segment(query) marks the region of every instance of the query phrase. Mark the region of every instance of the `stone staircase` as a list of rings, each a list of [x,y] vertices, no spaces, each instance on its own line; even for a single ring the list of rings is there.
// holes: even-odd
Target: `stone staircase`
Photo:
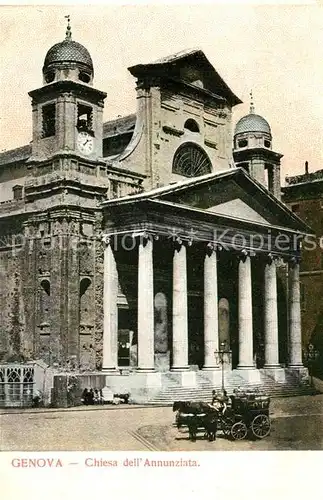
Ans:
[[[285,397],[316,394],[318,392],[307,382],[301,382],[290,373],[285,373],[285,383],[279,383],[269,376],[261,373],[261,382],[257,385],[253,384],[249,384],[238,374],[234,372],[226,372],[225,377],[225,386],[226,390],[229,395],[233,393],[234,389],[240,388],[245,389],[260,389],[271,397]],[[197,383],[196,387],[182,387],[171,373],[167,373],[163,374],[163,389],[153,395],[148,399],[147,403],[159,405],[171,405],[175,400],[188,401],[211,400],[211,394],[213,389],[220,389],[220,386],[214,386],[203,372],[196,372]]]

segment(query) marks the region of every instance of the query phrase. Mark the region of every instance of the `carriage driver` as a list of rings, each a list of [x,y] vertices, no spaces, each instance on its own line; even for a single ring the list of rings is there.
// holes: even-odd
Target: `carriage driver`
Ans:
[[[225,389],[220,393],[222,394],[217,394],[215,390],[212,391],[212,405],[217,411],[222,413],[223,414],[225,413],[229,400],[227,393]]]

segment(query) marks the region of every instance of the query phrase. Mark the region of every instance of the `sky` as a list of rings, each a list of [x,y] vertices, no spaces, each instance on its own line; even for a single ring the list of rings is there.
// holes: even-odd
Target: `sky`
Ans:
[[[323,169],[323,5],[281,5],[203,4],[158,5],[149,3],[145,5],[114,5],[0,6],[0,105],[0,152],[29,143],[31,139],[31,105],[28,91],[42,86],[42,67],[47,50],[65,37],[66,24],[65,15],[70,14],[73,39],[83,44],[89,51],[93,59],[95,74],[94,87],[107,92],[104,115],[105,120],[135,112],[136,108],[135,80],[126,69],[130,66],[151,61],[190,48],[201,48],[211,63],[234,92],[244,103],[234,108],[233,123],[249,112],[249,92],[253,91],[256,112],[266,118],[272,129],[274,150],[283,154],[282,165],[282,183],[287,175],[303,173],[305,160],[309,162],[309,171]]]

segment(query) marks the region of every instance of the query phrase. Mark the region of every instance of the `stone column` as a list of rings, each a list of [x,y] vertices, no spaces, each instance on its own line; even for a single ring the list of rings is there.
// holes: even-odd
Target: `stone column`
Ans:
[[[279,366],[278,331],[278,315],[277,292],[277,287],[276,264],[272,257],[268,255],[268,259],[265,265],[264,274],[264,323],[265,345],[265,368],[273,368]]]
[[[117,302],[118,282],[116,262],[113,250],[111,246],[110,238],[104,237],[104,242],[105,246],[104,253],[104,273],[103,277],[104,281],[103,290],[103,356],[102,371],[108,372],[115,371],[118,363],[117,356],[117,337],[118,333],[117,316]]]
[[[289,367],[302,367],[302,354],[301,331],[300,293],[299,268],[299,263],[295,258],[289,265]]]
[[[179,371],[188,369],[188,325],[187,302],[187,273],[186,248],[180,239],[176,244],[173,259],[173,361],[172,370],[177,370]]]
[[[238,282],[238,303],[239,343],[239,360],[238,369],[254,369],[253,354],[253,327],[252,304],[252,292],[251,269],[251,258],[245,250],[241,255],[239,261]]]
[[[141,235],[139,240],[138,257],[138,371],[154,371],[154,300],[153,277],[153,243],[152,238],[147,235]]]
[[[218,314],[218,293],[217,270],[217,252],[215,247],[211,244],[209,244],[205,255],[204,264],[204,363],[203,370],[213,370],[219,368],[216,363],[215,352],[219,350]]]

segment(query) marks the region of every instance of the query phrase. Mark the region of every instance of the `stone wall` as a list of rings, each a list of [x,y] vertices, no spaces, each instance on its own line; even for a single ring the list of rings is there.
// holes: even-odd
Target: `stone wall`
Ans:
[[[147,189],[168,184],[184,178],[182,176],[172,173],[172,165],[175,152],[183,143],[192,142],[202,147],[209,157],[212,163],[214,172],[228,168],[232,158],[231,108],[227,105],[205,105],[197,99],[187,97],[179,91],[162,88],[153,87],[149,89],[139,89],[137,99],[138,106],[137,113],[137,119],[133,136],[125,151],[118,160],[118,166],[140,172],[148,176],[144,184]],[[193,132],[184,126],[188,119],[193,119],[200,132]]]

